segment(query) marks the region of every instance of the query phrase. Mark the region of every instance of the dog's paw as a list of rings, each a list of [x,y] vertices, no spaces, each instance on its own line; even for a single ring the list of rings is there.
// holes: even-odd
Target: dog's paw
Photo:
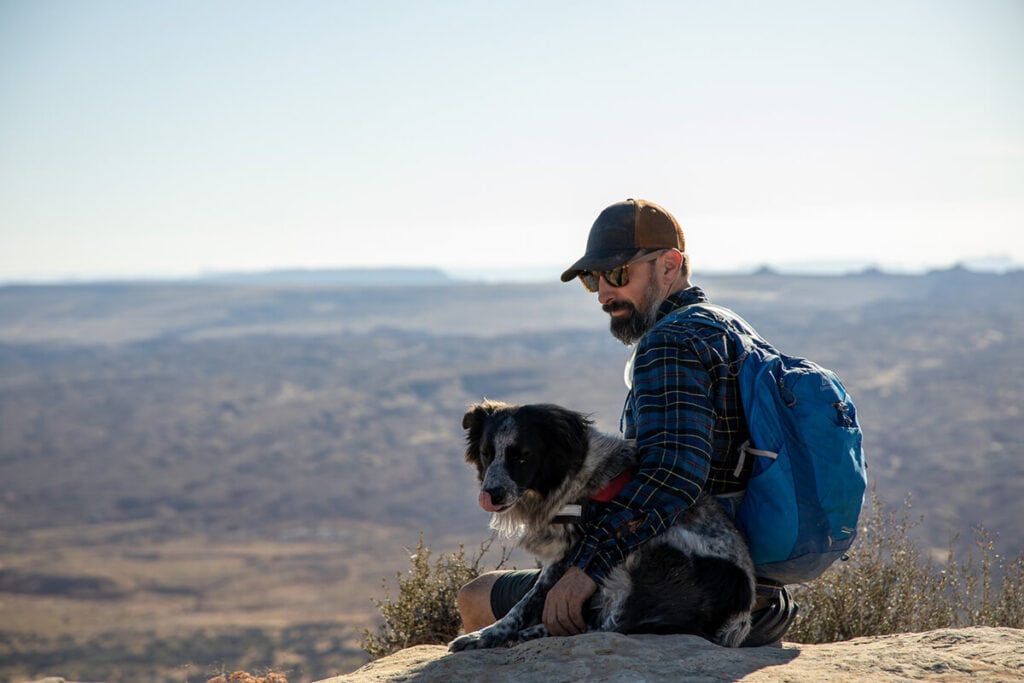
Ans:
[[[480,649],[488,647],[485,643],[481,631],[477,631],[460,636],[453,641],[448,645],[449,652],[458,652],[467,650]]]
[[[506,646],[510,644],[506,631],[491,627],[463,635],[453,641],[449,645],[449,652],[455,652],[476,649],[483,649],[501,647]]]
[[[542,624],[537,624],[537,625],[521,630],[518,634],[518,638],[519,642],[525,642],[536,639],[548,637],[550,634],[546,627]]]

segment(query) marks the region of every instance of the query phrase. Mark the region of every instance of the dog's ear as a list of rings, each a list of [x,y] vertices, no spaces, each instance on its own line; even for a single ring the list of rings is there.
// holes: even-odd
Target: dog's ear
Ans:
[[[585,454],[587,447],[593,422],[590,416],[555,405],[545,404],[538,407],[550,418],[544,422],[547,432],[548,443],[553,447],[557,447],[564,452],[578,455]]]
[[[482,425],[488,413],[480,404],[476,404],[469,407],[462,420],[462,427],[466,430],[472,430],[473,427]]]
[[[481,466],[480,450],[486,419],[497,410],[507,405],[496,401],[485,400],[480,403],[471,405],[463,417],[462,426],[466,431],[467,449],[465,455],[466,461],[477,465],[478,470]]]
[[[463,428],[467,430],[471,430],[475,427],[481,428],[487,417],[494,413],[497,409],[507,407],[507,404],[495,401],[486,400],[470,406],[463,417],[462,424]]]

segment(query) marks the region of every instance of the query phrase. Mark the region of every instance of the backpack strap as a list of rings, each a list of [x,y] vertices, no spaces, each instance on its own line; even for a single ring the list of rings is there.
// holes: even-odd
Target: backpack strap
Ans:
[[[778,453],[766,450],[753,448],[749,439],[739,447],[739,458],[733,474],[738,478],[742,472],[743,466],[748,454],[754,456],[766,457],[774,460],[778,458]]]
[[[675,319],[689,321],[715,328],[725,333],[732,339],[736,349],[737,357],[730,362],[731,372],[737,376],[739,372],[739,367],[750,352],[750,345],[760,345],[774,351],[773,347],[756,332],[752,326],[732,310],[719,305],[704,302],[691,304],[680,309],[676,313]],[[759,456],[777,460],[778,453],[766,450],[754,448],[749,439],[740,446],[734,476],[739,477],[748,456]]]
[[[704,302],[687,305],[678,309],[658,323],[670,319],[691,321],[721,330],[732,338],[739,355],[731,364],[737,368],[748,353],[748,344],[753,343],[761,345],[775,351],[773,347],[757,333],[755,329],[734,311],[723,306]],[[628,390],[633,391],[633,373],[639,344],[635,344],[631,354],[624,367],[623,380]]]
[[[676,313],[676,320],[690,320],[722,330],[734,338],[738,349],[745,350],[744,337],[751,339],[760,344],[771,346],[765,339],[761,337],[749,323],[731,309],[718,305],[705,302],[691,304],[679,309]]]

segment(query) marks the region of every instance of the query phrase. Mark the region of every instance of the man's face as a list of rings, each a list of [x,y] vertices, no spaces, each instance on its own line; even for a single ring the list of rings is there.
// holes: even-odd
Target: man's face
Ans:
[[[629,269],[629,283],[620,287],[613,287],[602,277],[599,282],[598,299],[604,311],[611,316],[610,329],[613,336],[628,345],[637,342],[655,322],[658,309],[663,298],[655,275],[657,261],[633,265]]]

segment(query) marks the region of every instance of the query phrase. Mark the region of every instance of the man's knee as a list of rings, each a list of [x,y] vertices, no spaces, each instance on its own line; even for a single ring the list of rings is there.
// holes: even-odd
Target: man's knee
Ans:
[[[457,606],[463,622],[464,632],[470,632],[478,630],[494,622],[495,618],[491,606],[491,591],[497,578],[505,572],[499,571],[492,571],[480,575],[462,587],[457,594]]]

